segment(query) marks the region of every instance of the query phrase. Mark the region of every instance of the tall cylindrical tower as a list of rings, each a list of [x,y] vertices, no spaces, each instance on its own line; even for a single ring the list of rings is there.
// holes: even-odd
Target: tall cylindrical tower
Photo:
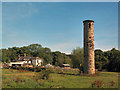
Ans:
[[[84,73],[87,74],[94,74],[95,72],[95,67],[94,52],[94,21],[92,20],[85,20],[84,22],[83,20],[84,26]]]

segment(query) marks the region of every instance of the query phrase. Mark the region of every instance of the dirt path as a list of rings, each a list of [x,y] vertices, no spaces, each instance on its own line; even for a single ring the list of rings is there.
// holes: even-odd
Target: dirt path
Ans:
[[[1,75],[9,76],[10,75],[15,76],[26,75],[33,76],[35,74],[23,73],[19,73],[15,74],[3,74]]]

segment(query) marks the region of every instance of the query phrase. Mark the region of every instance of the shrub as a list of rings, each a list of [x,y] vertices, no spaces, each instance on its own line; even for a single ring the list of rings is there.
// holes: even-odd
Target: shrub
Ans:
[[[83,75],[83,71],[82,71],[80,72],[79,72],[82,77]]]
[[[18,77],[16,79],[17,84],[18,83],[22,80]]]
[[[40,79],[36,78],[34,79],[37,81]]]
[[[95,73],[96,76],[99,76],[99,72],[97,70]]]
[[[41,67],[35,67],[34,70],[36,72],[40,72],[41,71]]]
[[[115,82],[113,81],[111,81],[110,84],[110,86],[114,86]]]
[[[95,80],[91,85],[92,85],[92,88],[98,87],[96,88],[101,88],[103,84],[103,81],[99,80]]]
[[[56,67],[54,70],[54,72],[59,74],[63,74],[63,71],[60,67]]]
[[[19,68],[18,66],[19,70],[23,70],[22,69],[19,65]]]
[[[10,71],[13,72],[13,70]]]
[[[36,77],[39,79],[47,79],[45,80],[49,79],[50,70],[48,69],[44,69],[46,70],[42,70],[40,73],[36,73]]]
[[[48,69],[44,70],[42,71],[44,72],[40,72],[44,75],[42,75],[42,79],[46,79],[47,80],[49,78],[50,70]]]

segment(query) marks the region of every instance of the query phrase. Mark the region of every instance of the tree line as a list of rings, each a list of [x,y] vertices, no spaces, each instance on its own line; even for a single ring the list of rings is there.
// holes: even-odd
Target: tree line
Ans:
[[[114,72],[120,72],[120,51],[114,48],[112,48],[112,49],[107,51],[103,51],[99,49],[97,49],[93,52],[95,52],[95,68],[99,70],[100,71],[104,70]],[[77,48],[73,50],[71,55],[69,55],[71,59],[73,67],[78,67],[79,68],[81,64],[83,68],[83,59],[84,61],[83,54],[83,49],[78,47],[79,48]]]
[[[14,47],[6,49],[1,49],[2,53],[2,56],[1,61],[5,63],[9,63],[13,61],[18,59],[18,56],[24,56],[24,53],[26,53],[26,56],[41,57],[39,58],[43,59],[43,65],[45,65],[49,63],[53,65],[57,65],[55,66],[59,65],[59,66],[63,64],[63,63],[67,63],[70,64],[71,62],[71,60],[69,56],[68,56],[64,53],[58,52],[60,51],[52,52],[51,52],[50,48],[45,47],[45,48],[43,47],[39,44],[32,44],[27,46],[21,47]]]
[[[62,53],[59,51],[52,52],[50,48],[45,47],[45,48],[41,46],[43,45],[38,44],[32,44],[27,46],[21,47],[14,47],[6,49],[0,49],[0,52],[2,52],[2,58],[0,58],[0,60],[4,63],[8,63],[13,61],[17,59],[18,59],[19,54],[20,56],[24,56],[24,54],[25,52],[27,56],[39,57],[43,59],[43,65],[45,65],[49,63],[53,65],[60,66],[63,64],[70,64],[71,66],[71,67],[75,68],[79,68],[81,65],[83,68],[83,59],[84,61],[83,52],[83,48],[78,47],[74,49],[73,50],[71,54],[69,55],[64,54],[66,53]],[[115,49],[115,48],[112,49],[107,51],[103,51],[99,49],[96,49],[95,52],[95,65],[96,69],[101,70],[114,71],[119,72],[120,70],[119,71],[120,65],[120,51]]]

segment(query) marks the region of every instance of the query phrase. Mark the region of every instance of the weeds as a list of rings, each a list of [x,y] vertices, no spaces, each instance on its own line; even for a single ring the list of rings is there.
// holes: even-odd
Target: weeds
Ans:
[[[36,77],[39,79],[44,79],[48,80],[49,78],[50,70],[48,69],[44,70],[43,69],[40,73],[36,73]]]
[[[61,76],[65,76],[67,74],[61,74]]]
[[[16,83],[25,82],[25,80],[18,77],[16,79]]]
[[[63,72],[63,71],[60,67],[56,67],[55,69],[54,67],[54,73],[62,74]]]
[[[111,81],[110,84],[110,86],[114,86],[115,82],[113,81]]]
[[[10,70],[4,69],[3,70],[3,75],[2,80],[3,84],[2,87],[5,88],[20,88],[18,87],[22,88],[26,87],[27,88],[36,88],[34,87],[39,88],[90,88],[88,87],[97,88],[116,88],[118,87],[117,83],[118,83],[116,75],[118,75],[118,73],[114,73],[116,74],[114,76],[112,71],[111,73],[109,72],[101,72],[96,73],[95,75],[90,75],[86,74],[87,77],[86,78],[84,73],[83,73],[79,76],[72,75],[71,73],[75,72],[76,75],[80,71],[73,71],[73,72],[70,70],[65,70],[65,71],[63,70],[64,73],[62,74],[51,73],[52,72],[48,69],[42,70],[39,72],[32,72],[27,74],[25,73],[27,75],[22,76],[12,75],[15,73],[16,74],[19,73],[18,74],[20,75],[19,70],[16,70],[12,69]],[[12,72],[11,74],[11,70],[14,70],[13,71],[14,72],[13,74]],[[100,75],[101,76],[96,76],[99,75],[99,74],[100,73]],[[9,75],[4,75],[4,74],[8,74]],[[102,81],[100,80],[104,80],[104,82]],[[29,72],[31,71],[26,70]],[[30,74],[33,73],[32,75]],[[84,75],[83,77],[82,74]],[[18,71],[17,72],[17,73],[15,72]],[[50,73],[50,77],[49,76]],[[112,77],[112,81],[111,79]],[[46,80],[47,79],[49,80]],[[90,82],[92,83],[89,83]]]
[[[103,81],[99,80],[95,80],[91,85],[92,85],[92,88],[96,88],[94,87],[101,88],[103,85]]]
[[[40,79],[36,78],[35,77],[35,81],[38,81]]]
[[[18,77],[16,79],[17,84],[18,83],[22,80]]]
[[[53,85],[49,87],[52,88],[66,88],[60,85]]]

